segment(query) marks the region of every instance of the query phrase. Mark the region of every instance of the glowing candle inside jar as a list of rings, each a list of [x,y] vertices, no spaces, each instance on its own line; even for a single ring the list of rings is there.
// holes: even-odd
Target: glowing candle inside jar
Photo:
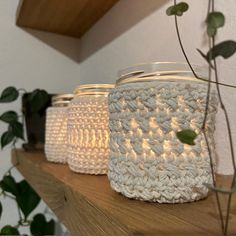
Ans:
[[[113,85],[107,84],[91,84],[89,85],[83,85],[78,87],[75,91],[75,97],[70,104],[69,108],[68,119],[68,163],[71,170],[79,173],[94,174],[107,174],[107,166],[109,146],[109,138],[108,115],[108,94]]]
[[[109,96],[109,106],[110,116],[109,121],[110,131],[110,147],[108,176],[112,188],[130,198],[163,203],[179,203],[196,201],[207,196],[208,190],[204,183],[212,183],[209,153],[201,130],[204,118],[207,94],[207,83],[194,78],[187,65],[179,63],[154,63],[152,64],[145,64],[126,69],[120,73],[120,78]],[[213,90],[210,94],[206,131],[213,158],[215,156],[214,139],[213,137],[217,100]],[[193,146],[181,143],[176,136],[177,132],[186,129],[193,129],[198,135]],[[206,78],[202,67],[194,66],[195,71],[201,78]]]
[[[73,97],[73,95],[71,94],[61,94],[63,95],[58,95],[53,97],[52,100],[52,106],[47,109],[46,119],[46,123],[45,146],[45,152],[47,160],[53,162],[62,163],[66,163],[67,161],[67,148],[66,144],[67,140],[67,113],[68,105]]]

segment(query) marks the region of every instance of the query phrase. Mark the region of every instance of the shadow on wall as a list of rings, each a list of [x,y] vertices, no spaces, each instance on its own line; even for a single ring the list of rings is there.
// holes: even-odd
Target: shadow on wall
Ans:
[[[80,39],[71,37],[47,32],[35,30],[27,28],[21,28],[22,30],[46,44],[58,51],[69,58],[78,63],[79,61]]]
[[[84,61],[91,55],[128,30],[133,26],[152,13],[158,9],[169,0],[120,0],[101,20],[97,22],[93,28],[84,35],[81,39],[80,58],[80,62]]]
[[[81,62],[116,38],[121,35],[143,19],[155,11],[169,0],[121,0],[102,18],[96,23],[92,29],[87,32],[80,40],[76,38],[64,36],[52,33],[35,30],[27,28],[22,28],[22,30],[50,46],[76,62]]]

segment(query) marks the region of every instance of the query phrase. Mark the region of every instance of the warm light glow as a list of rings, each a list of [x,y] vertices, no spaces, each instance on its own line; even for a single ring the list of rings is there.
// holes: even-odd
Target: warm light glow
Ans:
[[[66,163],[67,161],[67,145],[66,147],[67,139],[67,108],[70,101],[73,97],[73,95],[69,94],[63,94],[65,95],[60,95],[52,97],[53,106],[47,109],[46,122],[45,148],[45,152],[47,160],[53,162],[62,163]]]
[[[165,71],[164,75],[157,75],[158,71],[150,71],[155,75],[145,76],[149,71],[150,67],[141,66],[144,72],[143,78],[134,77],[130,78],[125,75],[118,81],[118,85],[111,93],[109,97],[110,122],[110,143],[109,166],[108,176],[112,187],[115,191],[119,192],[130,198],[163,203],[179,203],[196,201],[207,196],[208,190],[203,183],[212,183],[211,171],[208,150],[203,136],[200,132],[202,125],[207,92],[207,84],[198,81],[191,77],[187,77],[186,73],[192,73],[183,71],[176,76],[173,71]],[[209,138],[213,157],[215,154],[213,135],[217,102],[213,92],[210,97],[209,114],[206,127]],[[181,143],[176,136],[176,132],[180,131],[185,129],[193,129],[199,134],[195,141],[196,145],[193,146]],[[135,71],[139,71],[136,67]],[[198,191],[194,191],[197,187]],[[128,71],[125,72],[129,75]]]
[[[76,172],[90,174],[107,174],[107,165],[109,145],[108,109],[107,98],[109,89],[111,89],[112,85],[102,86],[104,85],[96,85],[96,88],[92,85],[87,85],[75,90],[75,99],[70,103],[68,117],[68,142],[67,146],[68,150],[68,162],[70,169]],[[99,86],[99,91],[95,90]]]

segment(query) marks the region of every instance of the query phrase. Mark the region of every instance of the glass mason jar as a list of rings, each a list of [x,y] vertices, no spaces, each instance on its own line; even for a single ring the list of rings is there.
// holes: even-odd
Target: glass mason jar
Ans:
[[[74,91],[75,97],[70,104],[69,108],[68,123],[68,163],[71,170],[76,172],[90,174],[107,174],[107,167],[109,143],[108,113],[108,107],[107,100],[109,91],[115,86],[110,84],[90,84],[88,85],[81,85]]]
[[[52,98],[52,107],[49,107],[46,112],[46,124],[45,147],[45,152],[47,160],[53,162],[62,163],[66,163],[67,161],[67,148],[66,144],[67,140],[67,109],[69,104],[73,97],[73,95],[71,94],[64,94],[60,95],[54,96]]]
[[[190,202],[207,197],[208,190],[204,183],[212,183],[210,160],[205,140],[201,130],[204,118],[207,93],[207,82],[196,79],[187,65],[179,63],[153,63],[145,64],[123,70],[119,74],[116,86],[109,95],[109,102],[110,150],[108,168],[108,176],[112,188],[130,198],[163,203],[177,203]],[[215,153],[213,134],[215,126],[215,115],[217,111],[217,100],[214,90],[210,95],[210,99],[206,124],[206,131],[213,158]],[[193,146],[181,143],[176,136],[177,132],[186,129],[193,129],[198,135]],[[206,70],[197,66],[193,67],[199,77],[206,78]]]

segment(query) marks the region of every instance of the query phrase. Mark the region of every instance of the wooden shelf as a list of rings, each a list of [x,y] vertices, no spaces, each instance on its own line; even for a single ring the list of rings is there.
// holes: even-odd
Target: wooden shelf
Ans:
[[[47,162],[43,153],[39,152],[26,152],[19,150],[13,150],[12,155],[12,163],[18,162],[17,168],[59,218],[75,236],[126,236],[130,235],[143,236],[170,236],[168,235],[178,236],[221,235],[220,225],[215,202],[215,198],[212,194],[205,200],[187,204],[164,204],[150,203],[127,199],[110,188],[108,180],[106,176],[97,176],[83,175],[72,173],[66,165],[54,164]],[[232,211],[230,217],[230,235],[236,235],[236,199],[233,195]],[[229,177],[220,176],[219,180],[225,183],[229,183]],[[220,201],[225,205],[226,199],[223,194]]]
[[[18,7],[17,14],[17,19],[16,24],[21,27],[26,27],[44,31],[47,31],[61,34],[76,37],[80,37],[119,0],[21,0]]]

